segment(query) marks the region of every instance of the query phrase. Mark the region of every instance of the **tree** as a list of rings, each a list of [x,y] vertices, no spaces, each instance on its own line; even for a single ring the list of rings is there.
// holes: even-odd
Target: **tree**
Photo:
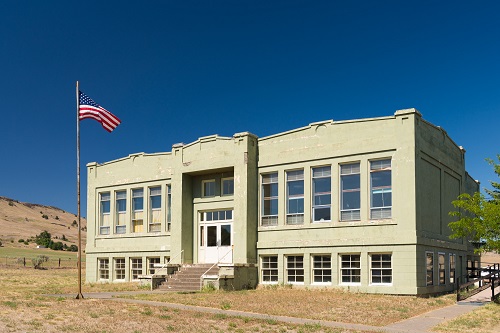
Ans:
[[[451,216],[458,217],[458,221],[449,223],[449,225],[453,232],[450,238],[458,238],[467,237],[474,242],[482,243],[482,247],[477,251],[493,251],[500,252],[500,182],[489,181],[494,190],[485,189],[486,195],[476,192],[472,195],[465,193],[460,195],[457,200],[451,203],[459,210],[450,212]],[[495,172],[500,178],[500,164],[496,164],[493,160],[487,159],[488,163],[493,166]],[[500,154],[497,157],[500,163]]]
[[[35,236],[35,240],[36,244],[46,246],[48,249],[51,242],[51,234],[45,230],[38,235]]]

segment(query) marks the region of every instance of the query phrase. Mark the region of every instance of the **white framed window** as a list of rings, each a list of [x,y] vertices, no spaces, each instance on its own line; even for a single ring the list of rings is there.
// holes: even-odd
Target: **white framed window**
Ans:
[[[225,209],[227,210],[206,211],[204,211],[200,213],[201,221],[204,222],[213,222],[228,221],[232,221],[233,219],[233,210],[231,209]]]
[[[144,217],[144,190],[141,188],[137,189],[132,189],[132,213],[131,215],[132,219],[131,224],[132,232],[137,233],[144,231],[143,223]]]
[[[203,180],[202,183],[202,196],[205,197],[214,197],[215,195],[215,179],[212,179],[208,180]]]
[[[261,176],[262,178],[262,207],[261,226],[273,226],[278,224],[278,172],[275,173],[265,174]]]
[[[150,213],[148,231],[151,232],[161,232],[161,227],[162,213],[161,186],[156,186],[158,187],[153,187],[149,188],[149,199]]]
[[[360,278],[361,276],[360,254],[340,254],[341,260],[341,267],[340,272],[341,270],[341,284],[360,284],[361,280]]]
[[[371,198],[370,202],[371,206],[370,213],[370,219],[386,219],[391,218],[392,212],[392,183],[391,176],[392,172],[391,167],[391,162],[391,159],[370,161],[370,192]]]
[[[115,279],[118,280],[125,280],[125,258],[115,258],[114,261],[114,267]]]
[[[171,217],[172,211],[171,206],[172,208],[171,201],[172,201],[171,186],[169,183],[167,186],[167,226],[167,231],[170,232],[171,230]]]
[[[426,252],[426,285],[429,286],[434,284],[434,253],[432,252]]]
[[[449,254],[449,275],[450,273],[449,280],[452,285],[453,284],[456,282],[456,254]]]
[[[304,170],[294,170],[286,172],[287,182],[287,211],[286,224],[293,225],[304,224]]]
[[[313,281],[314,284],[331,284],[332,280],[332,276],[331,255],[313,255],[312,260],[313,258],[313,265],[312,269]]]
[[[355,221],[360,220],[360,163],[352,163],[348,164],[340,165],[340,190],[341,194],[340,196],[341,202],[340,221]]]
[[[331,166],[325,166],[323,167],[312,168],[312,208],[313,222],[331,222]]]
[[[438,267],[439,281],[439,285],[442,285],[446,284],[446,274],[445,257],[445,253],[438,253]]]
[[[392,254],[371,254],[371,268],[370,272],[371,280],[371,284],[392,284]]]
[[[115,232],[117,234],[124,234],[126,231],[126,221],[127,199],[126,201],[127,196],[126,191],[118,191],[115,193],[116,207],[116,211]]]
[[[276,256],[262,256],[261,259],[261,270],[262,282],[265,283],[277,283],[278,281],[278,257]]]
[[[102,235],[109,235],[110,231],[110,192],[102,192],[104,193],[100,193],[100,213],[99,230],[99,234]]]
[[[109,280],[109,259],[107,258],[101,258],[99,259],[98,260],[98,268],[99,280]]]
[[[142,258],[131,258],[130,260],[131,266],[130,264],[131,275],[130,273],[131,280],[137,280],[139,276],[143,274],[142,271]]]
[[[223,178],[221,179],[221,183],[222,195],[224,196],[233,195],[234,193],[234,177],[229,177],[227,178]]]
[[[304,271],[303,256],[297,255],[295,256],[287,256],[286,259],[287,264],[286,269],[287,282],[293,284],[304,284]]]
[[[150,275],[154,274],[156,270],[155,264],[160,264],[160,257],[149,257],[147,258],[148,264],[148,269],[147,274]]]

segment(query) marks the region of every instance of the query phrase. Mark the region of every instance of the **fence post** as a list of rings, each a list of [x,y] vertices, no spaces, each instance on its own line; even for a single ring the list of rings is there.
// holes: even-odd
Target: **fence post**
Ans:
[[[59,258],[58,265],[59,269],[61,266],[61,258]]]
[[[26,265],[26,260],[24,256],[23,258],[23,262],[24,268]]]

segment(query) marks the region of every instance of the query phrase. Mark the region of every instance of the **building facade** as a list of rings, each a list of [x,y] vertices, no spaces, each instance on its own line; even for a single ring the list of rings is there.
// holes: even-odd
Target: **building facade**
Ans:
[[[168,262],[182,264],[218,263],[226,270],[220,284],[235,289],[252,288],[260,284],[291,284],[310,287],[333,287],[371,293],[404,294],[430,294],[453,290],[458,277],[466,274],[467,263],[478,262],[468,241],[449,238],[452,204],[459,194],[479,191],[479,185],[465,171],[465,150],[454,143],[444,130],[425,121],[416,109],[397,110],[393,116],[346,121],[328,121],[312,123],[305,127],[261,138],[247,132],[234,134],[231,138],[207,135],[190,144],[174,144],[171,152],[152,154],[140,153],[102,164],[88,163],[87,257],[86,282],[106,281],[113,282],[137,280],[140,275],[155,273],[155,265]]]

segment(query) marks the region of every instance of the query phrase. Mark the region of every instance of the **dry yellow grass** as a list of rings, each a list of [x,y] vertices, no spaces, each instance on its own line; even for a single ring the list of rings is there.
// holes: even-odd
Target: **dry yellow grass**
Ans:
[[[298,289],[283,287],[279,288],[264,288],[256,290],[230,292],[216,291],[212,292],[188,294],[168,293],[148,295],[126,296],[132,298],[182,304],[244,311],[264,314],[286,316],[302,318],[379,326],[383,326],[435,309],[454,304],[454,295],[445,296],[437,298],[420,298],[409,296],[370,295],[366,294],[345,292],[337,289]]]
[[[106,332],[135,333],[158,332],[277,332],[289,333],[310,332],[341,332],[352,333],[357,331],[324,327],[317,325],[298,325],[283,323],[272,320],[261,320],[244,317],[233,317],[222,314],[212,314],[189,311],[181,311],[164,307],[157,307],[94,299],[77,300],[73,298],[56,298],[41,295],[48,293],[65,293],[76,294],[76,269],[53,269],[45,270],[0,268],[0,332],[82,332],[99,333]],[[83,292],[102,291],[141,290],[136,284],[93,284],[83,286]]]

